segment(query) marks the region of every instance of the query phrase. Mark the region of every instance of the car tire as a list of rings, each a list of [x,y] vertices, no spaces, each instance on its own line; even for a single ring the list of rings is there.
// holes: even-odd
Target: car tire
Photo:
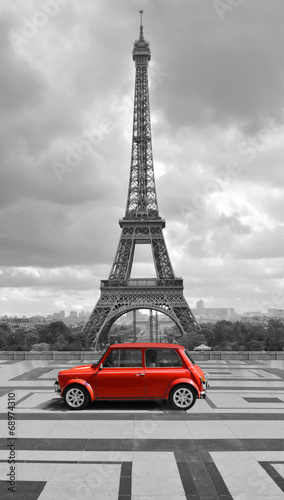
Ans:
[[[172,407],[177,410],[187,410],[191,408],[195,404],[196,398],[196,393],[195,389],[186,384],[181,384],[183,385],[178,385],[173,388],[170,393],[169,398],[169,402]]]
[[[83,385],[79,384],[72,384],[66,388],[63,395],[64,401],[67,406],[70,410],[81,410],[87,406],[90,402],[90,396],[88,391]]]

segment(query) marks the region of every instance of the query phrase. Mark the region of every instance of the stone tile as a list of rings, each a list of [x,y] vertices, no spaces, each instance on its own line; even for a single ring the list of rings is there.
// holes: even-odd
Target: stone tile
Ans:
[[[267,439],[280,438],[284,436],[284,421],[274,421],[273,425],[269,425],[267,421],[256,421],[244,421],[246,422],[238,421],[225,421],[226,424],[232,432],[236,438],[248,438],[253,439],[261,438],[265,436]]]
[[[16,411],[23,408],[34,408],[38,405],[40,405],[44,403],[46,403],[46,404],[53,399],[54,395],[54,393],[52,394],[52,398],[49,397],[49,395],[41,393],[42,392],[36,392],[38,393],[33,393],[27,398],[26,398],[17,404]]]
[[[59,421],[49,434],[49,438],[81,438],[120,439],[133,437],[133,421],[102,421],[98,420],[94,421],[85,419],[84,421]]]
[[[223,408],[250,408],[251,406],[248,402],[243,399],[240,395],[236,394],[213,394],[212,395],[210,391],[208,391],[210,399],[216,406],[216,408],[220,409]]]
[[[233,433],[226,424],[220,421],[214,421],[206,421],[206,424],[201,426],[199,421],[187,421],[186,424],[188,428],[191,438],[196,439],[231,439],[235,437]]]
[[[187,500],[186,496],[184,495],[175,495],[174,497],[171,495],[167,495],[163,494],[161,497],[161,495],[157,495],[147,494],[146,496],[144,495],[133,495],[131,496],[131,500]],[[199,497],[196,497],[196,499],[197,500],[199,500]],[[194,500],[195,500],[195,499],[191,499]]]
[[[252,451],[251,454],[257,461],[262,462],[260,461],[264,461],[273,462],[271,461],[279,462],[283,461],[284,463],[284,453],[283,449],[279,451]]]
[[[211,453],[213,459],[215,464],[222,476],[230,493],[234,499],[247,499],[256,498],[266,494],[269,499],[273,496],[279,496],[284,494],[281,490],[261,466],[249,452],[246,452],[238,454],[236,452],[236,460],[234,460],[234,453]]]
[[[133,476],[132,481],[132,496],[144,496],[150,498],[153,496],[160,496],[160,500],[166,496],[170,496],[173,498],[184,495],[184,490],[179,476],[175,477],[164,477],[158,482],[154,476],[147,477],[147,481],[145,481],[145,477],[137,477]]]
[[[284,478],[284,464],[271,464],[274,469]]]
[[[132,452],[124,451],[120,451],[116,450],[112,451],[87,451],[85,450],[81,452],[80,461],[82,462],[87,461],[87,462],[91,461],[116,462],[132,462],[132,458],[133,454]]]
[[[139,461],[134,458],[132,471],[133,477],[140,477],[138,476],[147,477],[178,477],[179,473],[176,462],[174,461],[159,461],[155,462],[151,461],[143,461],[139,460]]]
[[[191,437],[186,422],[184,421],[176,423],[177,422],[153,420],[155,421],[145,421],[147,422],[135,421],[134,424],[134,438],[137,439],[188,439]]]
[[[133,454],[133,462],[139,463],[142,462],[167,462],[174,463],[176,462],[174,454],[171,452],[163,452],[159,451],[149,452],[144,452],[134,451]]]

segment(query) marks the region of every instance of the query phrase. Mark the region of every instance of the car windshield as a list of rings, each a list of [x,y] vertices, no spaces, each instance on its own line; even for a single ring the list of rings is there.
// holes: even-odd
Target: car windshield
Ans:
[[[185,351],[184,351],[186,355],[194,366],[196,363],[193,359],[192,357],[186,349]]]
[[[96,361],[91,365],[94,367],[98,366],[105,355],[108,349],[108,346],[101,356],[98,361]]]

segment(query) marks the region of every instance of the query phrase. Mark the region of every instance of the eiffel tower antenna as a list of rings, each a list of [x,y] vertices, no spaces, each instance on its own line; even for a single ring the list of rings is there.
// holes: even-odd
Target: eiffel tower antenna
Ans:
[[[135,65],[135,84],[132,147],[129,182],[125,216],[118,221],[122,230],[118,246],[108,279],[101,281],[101,295],[91,314],[90,318],[83,330],[88,337],[88,343],[96,344],[108,341],[108,333],[112,325],[119,317],[128,312],[143,308],[162,312],[174,321],[182,335],[198,330],[198,325],[183,295],[183,280],[175,276],[164,239],[163,230],[165,226],[165,220],[160,217],[157,200],[154,172],[152,145],[149,93],[148,80],[148,64],[151,58],[149,43],[144,39],[142,19],[143,11],[139,11],[140,15],[140,34],[139,39],[135,41],[132,54]],[[151,245],[156,277],[132,279],[131,274],[135,247],[138,243]]]
[[[140,15],[140,39],[144,38],[143,37],[143,10],[141,10],[139,11]]]

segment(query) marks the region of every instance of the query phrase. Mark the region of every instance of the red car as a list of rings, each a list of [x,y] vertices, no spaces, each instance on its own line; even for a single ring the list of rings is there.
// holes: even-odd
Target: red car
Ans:
[[[98,362],[88,365],[79,366],[58,372],[58,379],[54,385],[54,390],[62,396],[67,406],[72,410],[82,409],[92,402],[98,400],[140,400],[163,399],[168,400],[175,409],[187,410],[193,406],[197,398],[206,398],[206,389],[209,385],[208,376],[193,360],[182,345],[164,343],[127,343],[110,345]]]

